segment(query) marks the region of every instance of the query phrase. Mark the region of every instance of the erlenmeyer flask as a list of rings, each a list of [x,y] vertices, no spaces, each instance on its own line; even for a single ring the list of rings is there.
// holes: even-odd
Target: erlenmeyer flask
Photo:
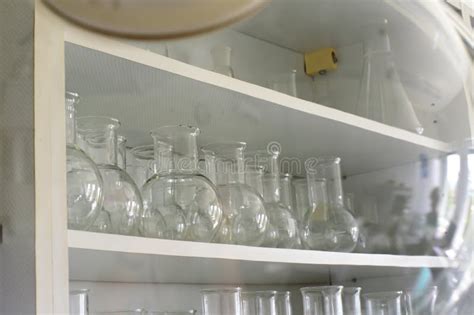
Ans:
[[[402,291],[392,291],[390,292],[385,292],[369,293],[363,294],[364,303],[367,315],[402,315],[401,310],[401,301]]]
[[[103,204],[103,182],[102,177],[96,165],[88,155],[76,145],[76,131],[75,106],[78,102],[78,95],[67,91],[65,101],[66,105],[67,159],[66,163],[67,171],[67,196],[68,218],[68,228],[72,229],[87,230],[98,216]]]
[[[216,184],[217,188],[222,204],[224,212],[224,223],[220,233],[219,242],[243,245],[258,246],[263,242],[268,221],[262,199],[257,190],[245,183],[243,152],[247,144],[240,142],[221,142],[207,145],[201,149],[205,155],[206,165],[209,169],[206,173],[210,174]]]
[[[211,242],[217,234],[223,219],[223,212],[214,185],[204,176],[198,173],[198,166],[197,137],[200,131],[195,127],[180,125],[157,128],[151,132],[155,146],[155,160],[157,173],[150,178],[142,188],[145,212],[154,213],[161,213],[165,220],[166,226],[166,238],[180,240],[186,239],[192,241]]]
[[[110,214],[112,233],[128,235],[138,235],[138,225],[142,211],[142,200],[137,187],[133,180],[124,170],[117,166],[117,130],[120,125],[118,120],[108,117],[102,117],[94,116],[92,117],[82,117],[77,119],[77,124],[78,132],[86,151],[98,166],[104,182],[104,196],[103,209]]]
[[[394,62],[390,45],[390,40],[386,31],[386,21],[385,23],[368,25],[365,30],[366,38],[364,45],[364,63],[356,112],[359,115],[374,120],[419,133],[423,133],[423,128],[418,119],[411,102],[400,80],[397,69]]]
[[[345,209],[343,201],[343,192],[341,179],[340,162],[340,158],[334,157],[318,158],[318,162],[314,168],[310,163],[305,163],[308,181],[308,187],[310,188],[312,182],[319,178],[326,179],[328,199],[328,216],[331,230],[335,238],[336,247],[332,250],[344,252],[351,252],[357,244],[359,233],[358,225],[356,221],[349,211]]]
[[[361,288],[359,287],[344,287],[342,292],[343,312],[344,314],[359,315],[361,315],[361,309],[360,294]]]
[[[241,288],[235,288],[206,289],[201,290],[202,315],[222,315],[226,314],[233,315],[242,315],[241,294]]]
[[[327,194],[326,179],[322,178],[316,178],[308,172],[307,179],[300,179],[295,181],[295,186],[298,192],[299,199],[298,200],[302,207],[307,207],[301,210],[302,220],[300,226],[300,235],[305,248],[313,250],[335,250],[337,247],[337,238],[332,227],[330,219]]]
[[[291,210],[280,202],[280,179],[279,164],[278,160],[280,152],[272,151],[257,150],[246,154],[246,163],[255,164],[264,168],[263,185],[263,196],[265,204],[265,209],[270,223],[278,232],[278,242],[277,247],[286,248],[299,248],[298,223]]]
[[[302,294],[303,299],[303,303],[304,315],[343,315],[342,298],[341,294],[343,286],[321,286],[319,287],[306,287],[300,289]]]
[[[212,58],[213,62],[213,71],[230,77],[234,77],[234,73],[231,64],[231,55],[232,51],[231,47],[227,46],[215,46],[211,51]]]
[[[279,315],[292,315],[291,296],[291,292],[287,291],[278,291],[276,295],[276,314]]]

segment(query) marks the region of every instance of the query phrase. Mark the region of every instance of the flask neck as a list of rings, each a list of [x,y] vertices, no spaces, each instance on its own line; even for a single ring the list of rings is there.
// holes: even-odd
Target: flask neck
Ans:
[[[261,197],[263,198],[263,190],[264,192],[263,183],[263,171],[260,167],[256,166],[252,166],[246,165],[245,172],[245,183],[249,186],[256,190]]]
[[[66,144],[76,144],[76,106],[79,102],[79,95],[75,93],[71,92],[66,92],[65,99],[66,110],[65,108],[66,116]]]
[[[202,148],[205,158],[206,172],[211,180],[217,185],[224,185],[233,183],[237,183],[241,184],[245,183],[244,165],[243,152],[246,146],[246,144],[242,142],[223,142],[206,145]]]
[[[119,121],[113,118],[107,117],[92,116],[90,117],[81,117],[76,120],[77,130],[80,140],[80,145],[82,149],[88,153],[88,154],[96,164],[102,164],[117,165],[118,140],[117,131],[120,125]]]
[[[331,157],[329,158],[322,158],[318,159],[318,163],[315,170],[315,173],[309,172],[314,179],[318,178],[322,178],[326,180],[326,185],[328,200],[329,207],[331,208],[344,207],[343,194],[342,181],[341,177],[340,162],[340,158],[336,157]]]
[[[290,174],[282,174],[280,177],[280,202],[286,206],[287,208],[292,209],[294,208],[293,203],[293,198],[292,187],[291,183],[292,177]]]
[[[198,128],[190,126],[178,125],[166,126],[155,129],[151,132],[155,145],[155,158],[160,172],[175,173],[196,173],[198,170],[198,161],[197,138],[200,132]],[[168,159],[168,150],[164,144],[171,146],[171,160]]]
[[[280,202],[280,188],[279,175],[269,174],[265,174],[263,177],[263,198],[266,203],[276,203]]]

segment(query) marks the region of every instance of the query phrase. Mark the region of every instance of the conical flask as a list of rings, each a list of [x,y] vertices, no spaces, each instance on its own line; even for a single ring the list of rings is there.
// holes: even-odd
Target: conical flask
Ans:
[[[379,24],[371,24],[365,27],[366,39],[364,43],[363,70],[356,110],[357,115],[381,122],[387,124],[422,134],[424,130],[418,118],[411,102],[401,82],[393,57],[389,37],[386,31],[386,22]]]

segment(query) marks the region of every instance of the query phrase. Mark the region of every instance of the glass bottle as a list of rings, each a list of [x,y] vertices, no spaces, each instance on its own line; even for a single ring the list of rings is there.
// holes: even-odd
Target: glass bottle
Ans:
[[[343,252],[351,252],[357,244],[359,236],[359,230],[357,222],[344,205],[340,166],[340,158],[336,157],[319,157],[315,167],[311,167],[310,163],[306,163],[306,169],[308,181],[308,188],[315,179],[322,178],[326,179],[328,199],[328,217],[330,224],[330,228],[335,237],[336,247],[332,250]]]
[[[424,130],[418,119],[411,102],[403,86],[398,74],[397,68],[393,59],[389,37],[386,30],[388,21],[386,19],[384,23],[372,24],[366,26],[365,33],[367,37],[364,43],[364,64],[356,112],[361,116],[422,134]]]
[[[327,190],[326,179],[322,178],[316,178],[312,175],[309,172],[306,180],[300,180],[294,183],[299,191],[298,194],[301,199],[307,199],[307,201],[301,201],[302,205],[307,205],[308,209],[300,211],[304,214],[300,228],[300,235],[305,248],[313,250],[335,250],[338,246],[336,234],[332,228],[328,206]]]
[[[306,287],[300,289],[302,294],[303,300],[303,305],[304,315],[343,315],[342,296],[342,286],[321,286],[319,287]]]
[[[270,291],[257,291],[256,294],[256,300],[258,315],[279,315],[281,314],[277,313],[276,307],[276,303],[277,291],[273,291],[269,290]]]
[[[287,291],[278,291],[276,295],[276,314],[279,315],[292,315],[291,296],[291,292]]]
[[[122,136],[123,135],[118,135],[117,138],[117,166],[123,169],[124,170],[126,170],[127,162],[127,156],[126,158],[127,152],[127,141],[126,137]]]
[[[385,292],[369,293],[363,294],[363,298],[365,303],[365,307],[367,315],[402,315],[401,310],[401,301],[402,291],[392,291],[390,292]]]
[[[241,291],[242,311],[242,315],[258,315],[257,305],[256,292],[252,291],[243,291],[242,293]]]
[[[245,183],[244,163],[243,154],[246,144],[242,142],[222,142],[207,145],[201,149],[205,156],[207,171],[213,179],[216,184],[222,204],[224,212],[224,223],[220,232],[219,241],[225,243],[254,246],[260,246],[264,239],[268,219],[265,210],[262,199],[256,189],[250,186]],[[258,186],[258,173],[255,173],[256,178],[252,179]],[[246,180],[251,181],[250,176]]]
[[[211,51],[212,58],[213,62],[213,71],[230,77],[234,77],[234,73],[231,64],[231,55],[232,51],[231,47],[227,46],[215,46]]]
[[[201,290],[202,315],[220,315],[227,314],[238,315],[242,315],[241,307],[241,288],[235,288],[206,289]]]
[[[145,212],[152,213],[159,213],[164,217],[166,225],[165,237],[171,239],[210,242],[215,238],[223,219],[223,211],[214,186],[208,178],[198,173],[198,159],[197,140],[200,130],[191,126],[175,125],[157,128],[151,132],[155,147],[155,161],[157,172],[145,184],[142,189]]]
[[[404,315],[432,315],[436,314],[435,310],[438,291],[438,287],[434,286],[433,287],[410,289],[412,290],[404,290],[402,297],[402,308],[404,311]]]
[[[102,177],[97,166],[92,160],[76,143],[76,117],[75,119],[76,110],[75,106],[79,101],[79,96],[71,92],[66,92],[65,102],[66,104],[66,135],[67,145],[66,149],[67,159],[66,163],[67,171],[67,196],[68,218],[68,228],[82,230],[87,230],[98,216],[103,204],[103,182]]]
[[[130,152],[130,158],[127,162],[127,171],[134,180],[138,187],[141,188],[149,178],[151,178],[156,172],[154,152],[154,145],[143,145],[132,148]]]
[[[69,314],[72,315],[88,315],[89,313],[89,305],[88,294],[89,290],[87,289],[81,289],[79,290],[73,290],[69,292]]]
[[[344,314],[359,315],[361,315],[361,309],[360,294],[361,288],[359,287],[344,287],[342,292],[343,312]]]
[[[290,209],[280,202],[280,187],[279,156],[279,152],[275,151],[268,151],[260,150],[246,153],[246,163],[256,164],[263,167],[265,173],[263,177],[263,196],[265,209],[270,223],[278,232],[278,240],[277,247],[284,248],[299,248],[298,223]],[[272,241],[266,239],[263,246]]]
[[[78,132],[86,151],[98,166],[104,182],[104,195],[103,210],[108,212],[110,216],[112,233],[128,235],[138,235],[138,226],[142,212],[142,200],[137,187],[132,178],[122,169],[117,164],[118,157],[117,150],[117,130],[120,125],[119,121],[113,118],[107,117],[92,116],[90,117],[82,117],[77,119]]]

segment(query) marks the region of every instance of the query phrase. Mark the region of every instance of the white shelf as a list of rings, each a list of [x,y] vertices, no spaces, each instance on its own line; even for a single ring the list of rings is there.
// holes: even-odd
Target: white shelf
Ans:
[[[179,283],[202,283],[216,284],[235,283],[258,284],[287,284],[320,283],[328,281],[329,271],[336,272],[341,279],[366,278],[381,276],[402,275],[413,273],[420,268],[445,268],[450,267],[449,261],[439,257],[341,253],[317,251],[277,249],[167,240],[104,234],[70,230],[68,233],[70,280],[97,281]]]
[[[269,142],[276,141],[281,144],[284,156],[303,160],[320,155],[338,155],[342,158],[344,175],[353,175],[391,167],[417,161],[422,153],[430,157],[451,151],[450,144],[331,108],[293,97],[256,85],[228,77],[178,61],[120,42],[73,29],[66,29],[65,40],[78,45],[66,44],[66,87],[80,92],[83,101],[78,109],[80,114],[113,116],[121,120],[124,127],[122,131],[132,145],[152,142],[146,132],[160,125],[179,124],[193,124],[202,129],[202,143],[219,140],[233,140],[246,141],[250,148],[265,148]]]

